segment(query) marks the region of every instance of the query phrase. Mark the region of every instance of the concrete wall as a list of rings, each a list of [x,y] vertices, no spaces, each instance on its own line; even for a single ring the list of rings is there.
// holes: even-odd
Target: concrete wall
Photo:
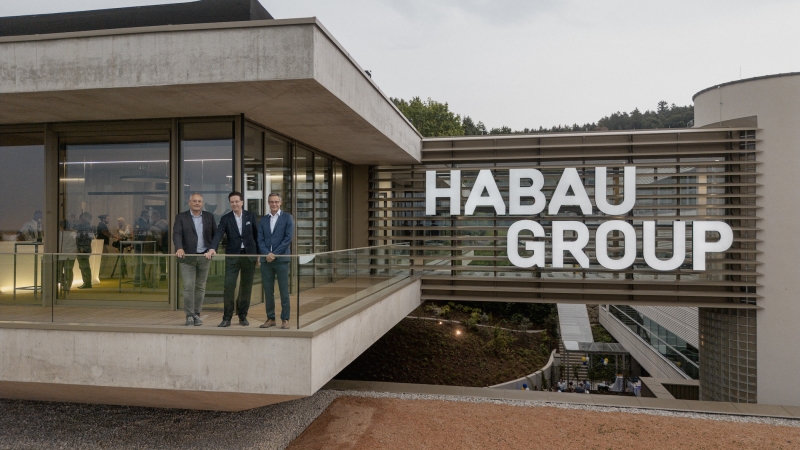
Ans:
[[[0,354],[0,381],[154,389],[305,396],[310,395],[311,361],[310,357],[311,340],[307,338],[268,338],[257,336],[233,336],[82,331],[0,328],[0,340],[2,347]]]
[[[22,37],[0,37],[0,124],[6,124],[235,115],[244,114],[250,119],[350,162],[358,164],[406,164],[419,162],[421,152],[421,136],[372,81],[314,18],[230,23],[153,27]]]
[[[388,291],[349,306],[301,330],[218,329],[214,327],[193,328],[177,327],[152,327],[144,331],[108,331],[110,327],[76,326],[52,324],[0,324],[0,398],[9,398],[224,410],[241,410],[312,395],[411,311],[420,304],[420,280],[392,286]]]
[[[800,237],[797,232],[800,221],[800,210],[797,206],[798,176],[800,172],[800,133],[797,128],[800,117],[800,74],[742,81],[700,93],[695,98],[695,127],[743,117],[757,116],[759,130],[755,136],[762,141],[755,145],[762,153],[758,154],[760,176],[757,181],[763,186],[758,187],[760,227],[763,231],[758,233],[759,266],[761,288],[757,292],[764,297],[757,302],[764,309],[757,311],[757,403],[793,405],[800,406],[800,390],[786,388],[786,381],[800,372],[800,360],[791,350],[800,336],[798,325],[800,321],[800,265],[796,262],[800,251]]]
[[[417,280],[393,294],[390,301],[382,301],[377,305],[364,310],[315,336],[312,343],[311,356],[313,371],[311,375],[311,387],[314,392],[322,387],[337,374],[412,311],[421,304],[420,295],[421,281]]]
[[[420,135],[409,130],[410,123],[387,98],[355,62],[344,57],[344,51],[323,28],[316,28],[314,34],[314,79],[335,95],[367,121],[373,127],[380,131],[410,153],[417,161],[421,160],[422,139]],[[368,152],[373,151],[366,145],[361,150]]]
[[[314,27],[306,24],[280,27],[237,28],[113,35],[39,41],[7,42],[0,45],[0,93],[42,92],[174,85],[298,79],[314,78]]]

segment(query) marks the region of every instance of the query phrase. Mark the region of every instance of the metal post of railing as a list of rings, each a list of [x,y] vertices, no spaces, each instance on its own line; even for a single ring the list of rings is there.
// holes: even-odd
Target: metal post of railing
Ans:
[[[294,265],[296,269],[295,272],[296,276],[297,304],[296,309],[296,313],[297,329],[300,330],[300,271],[300,267],[299,257],[294,257],[295,264]]]

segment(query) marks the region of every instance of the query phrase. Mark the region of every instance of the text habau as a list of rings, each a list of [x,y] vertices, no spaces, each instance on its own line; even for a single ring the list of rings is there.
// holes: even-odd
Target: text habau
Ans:
[[[576,206],[585,215],[593,214],[593,206],[576,168],[568,168],[564,170],[548,204],[543,192],[544,176],[539,170],[530,168],[508,168],[508,210],[491,170],[480,170],[464,207],[464,215],[473,215],[477,207],[493,207],[497,215],[534,216],[543,212],[546,206],[548,216],[557,216],[562,206]],[[623,220],[605,220],[595,230],[595,245],[597,262],[606,269],[621,270],[633,265],[637,252],[637,232],[631,224]],[[584,250],[590,239],[590,229],[581,221],[553,220],[552,225],[552,268],[564,268],[564,252],[570,252],[582,268],[589,268],[590,261]],[[705,270],[705,253],[724,252],[733,244],[733,231],[727,223],[720,221],[692,220],[692,250],[693,270]],[[686,244],[686,221],[672,221],[673,232],[672,256],[664,261],[656,256],[656,221],[645,219],[642,223],[642,252],[645,263],[654,270],[667,271],[679,268],[685,262]],[[529,240],[524,242],[524,249],[533,253],[529,256],[519,255],[520,232],[527,231],[535,238],[546,238],[544,228],[535,220],[520,220],[510,225],[507,235],[507,250],[509,261],[518,268],[545,267],[545,242]],[[636,202],[636,166],[625,166],[623,174],[623,200],[618,204],[610,204],[607,198],[606,167],[595,167],[595,204],[602,213],[617,216],[626,214],[632,210]],[[449,187],[436,187],[437,173],[430,169],[426,174],[426,216],[436,215],[436,202],[440,197],[449,199],[451,216],[461,216],[461,170],[450,170]],[[608,256],[607,238],[612,231],[621,234],[624,244],[619,259]],[[709,242],[706,238],[707,231],[718,233],[718,240]],[[565,232],[571,232],[571,240],[565,240]],[[532,199],[531,204],[523,204],[523,199]]]

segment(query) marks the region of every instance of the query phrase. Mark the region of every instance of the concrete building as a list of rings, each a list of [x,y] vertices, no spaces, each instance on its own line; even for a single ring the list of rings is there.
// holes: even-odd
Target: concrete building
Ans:
[[[744,80],[697,93],[694,128],[424,139],[317,19],[273,19],[255,0],[227,0],[225,14],[208,1],[128,10],[0,19],[0,129],[0,267],[0,397],[238,410],[311,395],[424,300],[602,304],[601,320],[613,310],[634,311],[666,327],[696,350],[701,399],[800,405],[800,396],[778,391],[799,367],[784,351],[800,315],[791,291],[798,274],[791,262],[800,241],[788,231],[799,219],[789,207],[791,171],[797,167],[798,74]],[[193,192],[203,193],[206,210],[218,217],[227,211],[227,193],[243,191],[246,209],[263,216],[269,192],[282,193],[285,210],[296,217],[291,279],[292,329],[183,327],[177,263],[167,228]],[[512,212],[533,203],[512,204],[509,189],[520,184],[510,169],[534,169],[542,175],[541,192],[550,200],[565,173],[575,173],[591,201],[526,215]],[[547,266],[522,268],[510,263],[509,250],[531,259],[524,232],[510,248],[508,229],[521,219],[533,219],[542,226]],[[552,237],[581,237],[581,231],[562,231],[577,223],[593,236],[609,220],[631,224],[635,237],[614,230],[601,245],[591,240],[573,252],[552,251]],[[731,230],[731,246],[694,257],[699,245],[690,230],[700,222],[725,223]],[[635,167],[636,202],[625,212],[602,213],[593,192],[603,178],[608,205],[625,203],[625,167]],[[107,214],[110,244],[93,238],[90,252],[76,253],[76,225],[87,212],[95,229]],[[219,315],[224,256],[213,261],[205,303],[210,320]],[[686,223],[685,257],[671,270],[655,270],[644,246],[653,241],[652,258],[669,260],[681,236],[673,222]],[[493,178],[502,207],[470,189]],[[251,299],[251,315],[263,314],[263,289],[257,280]],[[628,266],[612,270],[597,261],[604,251],[607,261],[636,256]],[[453,193],[450,198],[425,199],[432,188]],[[697,311],[696,335],[690,321],[676,312]],[[652,360],[677,374],[670,357]],[[88,275],[91,289],[74,290]],[[186,18],[183,23],[163,22],[174,15]],[[642,233],[653,222],[651,240]]]

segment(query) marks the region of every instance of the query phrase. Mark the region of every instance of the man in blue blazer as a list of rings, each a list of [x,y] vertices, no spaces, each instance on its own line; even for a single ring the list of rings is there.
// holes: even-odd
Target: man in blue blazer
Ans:
[[[262,218],[259,227],[258,239],[259,253],[266,256],[261,259],[261,269],[262,283],[266,298],[265,302],[267,317],[267,321],[259,328],[268,328],[276,326],[275,315],[274,286],[275,280],[277,276],[281,302],[281,329],[289,329],[290,307],[290,300],[288,278],[290,262],[291,258],[278,256],[291,254],[291,242],[293,237],[294,225],[292,216],[280,209],[282,202],[280,194],[271,192],[268,197],[268,201],[270,212]]]
[[[227,236],[226,255],[258,255],[258,248],[256,242],[258,238],[258,228],[255,214],[243,209],[243,195],[238,192],[231,192],[229,196],[231,211],[221,217],[219,225],[209,246],[208,257],[215,255],[223,236]],[[239,324],[245,326],[250,325],[246,317],[249,309],[252,285],[254,276],[256,257],[235,257],[229,256],[225,258],[224,307],[223,319],[218,327],[229,327],[234,311],[234,297],[236,282],[241,272],[239,295],[236,304],[236,312],[239,317]]]

